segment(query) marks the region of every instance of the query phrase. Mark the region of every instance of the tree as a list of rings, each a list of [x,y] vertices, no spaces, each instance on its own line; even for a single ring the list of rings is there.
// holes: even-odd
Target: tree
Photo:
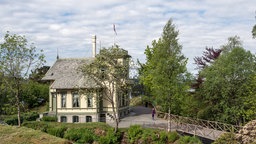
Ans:
[[[171,18],[166,24],[163,29],[162,37],[157,40],[159,41],[153,40],[152,47],[148,46],[145,51],[146,57],[146,63],[141,65],[140,74],[140,78],[141,82],[150,92],[154,98],[157,105],[161,106],[163,111],[167,112],[169,108],[171,108],[171,112],[176,114],[180,113],[181,108],[178,106],[180,105],[182,96],[186,95],[186,92],[189,88],[187,81],[188,75],[186,67],[187,62],[187,58],[181,53],[182,47],[178,42],[178,32],[175,28],[174,24],[173,24]]]
[[[50,68],[50,66],[43,66],[41,67],[36,69],[30,72],[32,73],[29,75],[29,79],[36,82],[43,83],[48,83],[45,81],[40,80],[45,76],[45,75]]]
[[[217,49],[211,48],[206,47],[202,57],[196,57],[194,58],[195,64],[196,64],[198,69],[200,70],[203,69],[208,66],[216,60],[214,59],[217,59],[220,55],[222,51],[221,49]]]
[[[221,55],[212,65],[204,69],[201,73],[205,80],[200,88],[203,95],[201,99],[202,104],[206,106],[198,113],[200,118],[206,118],[211,120],[220,121],[233,124],[239,124],[243,123],[253,117],[255,118],[255,113],[250,113],[250,111],[255,110],[255,103],[249,102],[247,99],[255,101],[255,86],[256,64],[256,57],[248,51],[247,51],[240,47],[236,47],[231,49],[231,51]]]
[[[97,103],[102,100],[105,100],[111,104],[113,115],[112,115],[116,125],[115,126],[115,131],[116,133],[118,129],[119,119],[119,98],[122,96],[126,96],[127,100],[128,98],[128,94],[127,96],[128,91],[130,88],[130,84],[128,83],[129,73],[129,61],[130,55],[129,57],[128,52],[120,48],[119,49],[119,45],[114,47],[106,48],[101,49],[99,54],[96,57],[92,63],[88,65],[84,65],[81,69],[85,77],[88,77],[95,81],[98,87],[97,91],[99,92],[97,100],[98,100]],[[83,93],[89,93],[92,91],[90,90],[82,90]]]
[[[33,44],[29,44],[25,36],[20,36],[15,34],[11,35],[8,31],[4,37],[4,41],[0,46],[0,73],[4,74],[3,75],[3,78],[4,86],[10,90],[10,95],[14,97],[15,97],[15,104],[17,109],[18,119],[18,125],[20,126],[21,122],[20,121],[20,112],[21,100],[20,102],[21,94],[21,90],[22,92],[21,86],[24,80],[28,77],[29,71],[30,70],[36,68],[40,66],[45,62],[44,57],[44,55],[40,53],[37,53],[36,48]]]
[[[230,52],[233,48],[238,47],[242,47],[242,43],[239,36],[235,36],[233,37],[229,37],[228,40],[227,44],[223,45],[220,49],[208,48],[207,46],[204,52],[202,57],[195,57],[194,60],[196,65],[199,70],[199,72],[195,81],[192,85],[192,89],[193,88],[197,90],[200,87],[204,80],[202,79],[204,79],[201,74],[200,76],[200,71],[214,63],[217,58],[222,54],[220,53],[225,53]]]
[[[255,40],[256,37],[256,25],[254,25],[252,31],[252,35]]]

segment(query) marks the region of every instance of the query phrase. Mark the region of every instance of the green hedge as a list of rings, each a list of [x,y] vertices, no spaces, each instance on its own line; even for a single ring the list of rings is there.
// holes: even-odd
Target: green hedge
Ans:
[[[58,118],[55,116],[45,116],[44,117],[43,116],[41,120],[43,121],[52,122],[57,122]]]
[[[20,121],[21,119],[21,123],[23,123],[25,121],[36,121],[37,118],[39,118],[39,114],[35,112],[29,112],[31,113],[27,113],[21,114]],[[18,119],[17,115],[14,115],[10,116],[11,117],[5,119],[4,122],[8,124],[9,125],[18,125]]]

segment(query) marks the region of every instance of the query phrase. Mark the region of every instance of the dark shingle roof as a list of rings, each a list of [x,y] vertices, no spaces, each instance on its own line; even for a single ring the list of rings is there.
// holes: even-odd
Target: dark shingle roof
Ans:
[[[91,63],[94,59],[95,58],[67,58],[65,59],[58,59],[54,64],[48,71],[42,79],[43,80],[52,80],[54,81],[52,85],[50,87],[54,89],[64,89],[83,88],[91,88],[96,87],[96,82],[91,79],[83,75],[78,69],[82,65]]]

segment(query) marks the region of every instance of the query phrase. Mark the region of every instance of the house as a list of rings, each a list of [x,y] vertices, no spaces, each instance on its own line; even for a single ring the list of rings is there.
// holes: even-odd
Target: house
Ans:
[[[42,79],[50,82],[49,91],[49,110],[48,115],[54,115],[58,117],[58,122],[67,122],[71,123],[78,122],[109,122],[113,120],[112,118],[113,110],[110,103],[104,99],[98,100],[99,96],[103,94],[98,91],[100,88],[93,79],[84,75],[79,69],[82,65],[91,63],[94,61],[96,54],[96,36],[93,36],[93,56],[89,58],[64,58],[62,59],[58,58],[51,68],[50,68]],[[123,117],[129,113],[129,98],[128,93],[120,96],[118,92],[115,95],[115,99],[120,103],[115,105],[115,110],[119,113],[118,117]],[[88,89],[93,92],[89,94],[81,93],[79,91],[84,89]],[[119,61],[123,59],[118,59]]]

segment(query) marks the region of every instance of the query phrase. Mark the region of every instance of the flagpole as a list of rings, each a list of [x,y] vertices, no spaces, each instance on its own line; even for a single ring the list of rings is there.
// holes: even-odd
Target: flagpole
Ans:
[[[115,26],[115,24],[113,24],[114,35],[113,39],[114,47],[116,47],[116,38],[117,34]]]

